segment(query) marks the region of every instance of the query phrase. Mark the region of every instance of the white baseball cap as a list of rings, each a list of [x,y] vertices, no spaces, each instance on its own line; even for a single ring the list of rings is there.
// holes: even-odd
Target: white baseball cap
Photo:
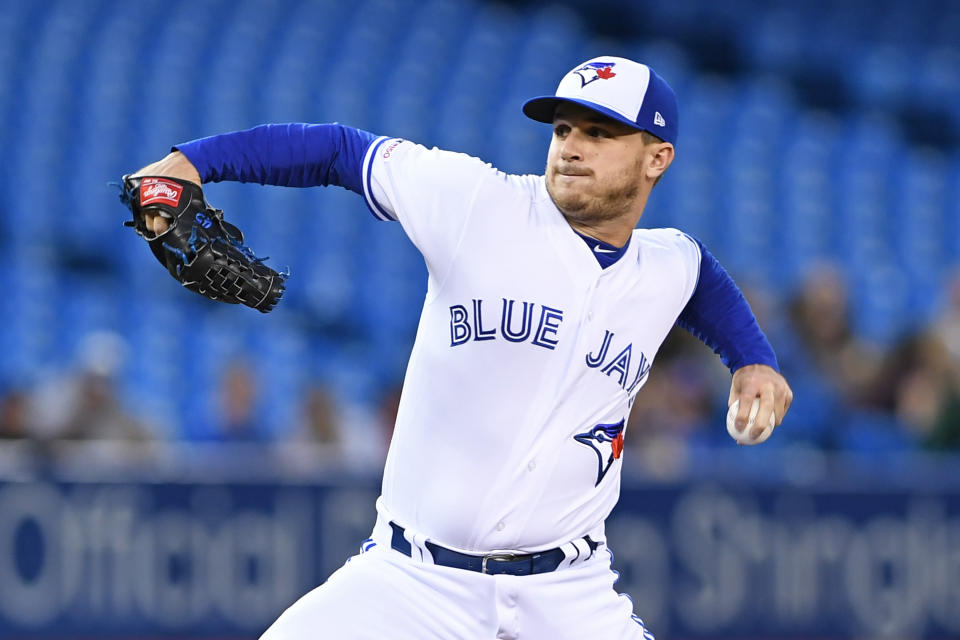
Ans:
[[[563,77],[558,86],[555,95],[535,97],[524,103],[523,112],[532,119],[546,123],[552,123],[556,106],[561,102],[576,103],[638,129],[647,131],[665,141],[675,144],[678,132],[678,112],[676,96],[671,87],[648,66],[628,59],[610,56],[602,56],[590,60],[574,68]]]

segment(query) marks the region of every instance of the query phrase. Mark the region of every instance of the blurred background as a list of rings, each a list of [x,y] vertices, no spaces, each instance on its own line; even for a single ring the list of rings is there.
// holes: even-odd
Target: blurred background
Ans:
[[[730,374],[709,350],[678,329],[665,342],[629,422],[623,496],[608,527],[620,583],[651,630],[662,638],[960,638],[960,2],[953,0],[625,0],[490,2],[483,0],[0,0],[0,276],[4,323],[0,341],[0,638],[256,638],[283,609],[339,566],[369,534],[383,461],[427,280],[422,260],[397,226],[375,222],[360,197],[337,188],[300,190],[223,183],[206,187],[209,199],[245,230],[253,250],[292,274],[281,306],[269,315],[213,303],[177,287],[123,221],[129,217],[110,182],[163,156],[176,142],[267,122],[334,122],[473,154],[510,173],[541,173],[551,132],[519,112],[525,98],[553,91],[561,75],[582,60],[609,53],[652,65],[678,92],[681,120],[677,159],[653,194],[641,226],[676,226],[701,239],[743,286],[797,396],[786,422],[763,447],[736,447],[723,429]]]

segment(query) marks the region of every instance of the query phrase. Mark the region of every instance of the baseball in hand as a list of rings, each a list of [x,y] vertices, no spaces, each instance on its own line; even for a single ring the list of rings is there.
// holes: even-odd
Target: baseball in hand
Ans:
[[[747,424],[742,431],[738,431],[736,427],[736,417],[739,411],[739,399],[734,401],[728,411],[726,422],[727,430],[731,437],[740,444],[745,445],[754,445],[764,442],[771,434],[775,426],[775,414],[771,411],[769,423],[759,435],[754,439],[750,434],[753,429],[760,405],[760,398],[755,398],[752,405]]]

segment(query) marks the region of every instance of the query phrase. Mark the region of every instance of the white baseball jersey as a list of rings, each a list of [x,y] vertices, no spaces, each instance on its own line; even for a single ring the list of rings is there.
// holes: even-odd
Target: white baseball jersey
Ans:
[[[549,197],[543,176],[510,176],[471,156],[423,147],[400,139],[379,138],[366,153],[363,170],[365,198],[378,218],[397,220],[424,257],[429,273],[428,287],[387,460],[378,508],[380,516],[447,547],[473,553],[495,550],[534,551],[556,547],[586,534],[603,541],[603,523],[618,499],[625,425],[633,398],[645,382],[658,349],[696,288],[701,253],[693,241],[675,229],[635,230],[623,257],[604,270]]]

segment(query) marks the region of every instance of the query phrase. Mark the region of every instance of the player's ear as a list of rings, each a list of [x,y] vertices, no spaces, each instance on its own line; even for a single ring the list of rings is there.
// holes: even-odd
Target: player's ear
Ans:
[[[656,180],[663,174],[673,161],[675,152],[673,145],[667,141],[646,146],[646,154],[645,170],[647,177]]]

